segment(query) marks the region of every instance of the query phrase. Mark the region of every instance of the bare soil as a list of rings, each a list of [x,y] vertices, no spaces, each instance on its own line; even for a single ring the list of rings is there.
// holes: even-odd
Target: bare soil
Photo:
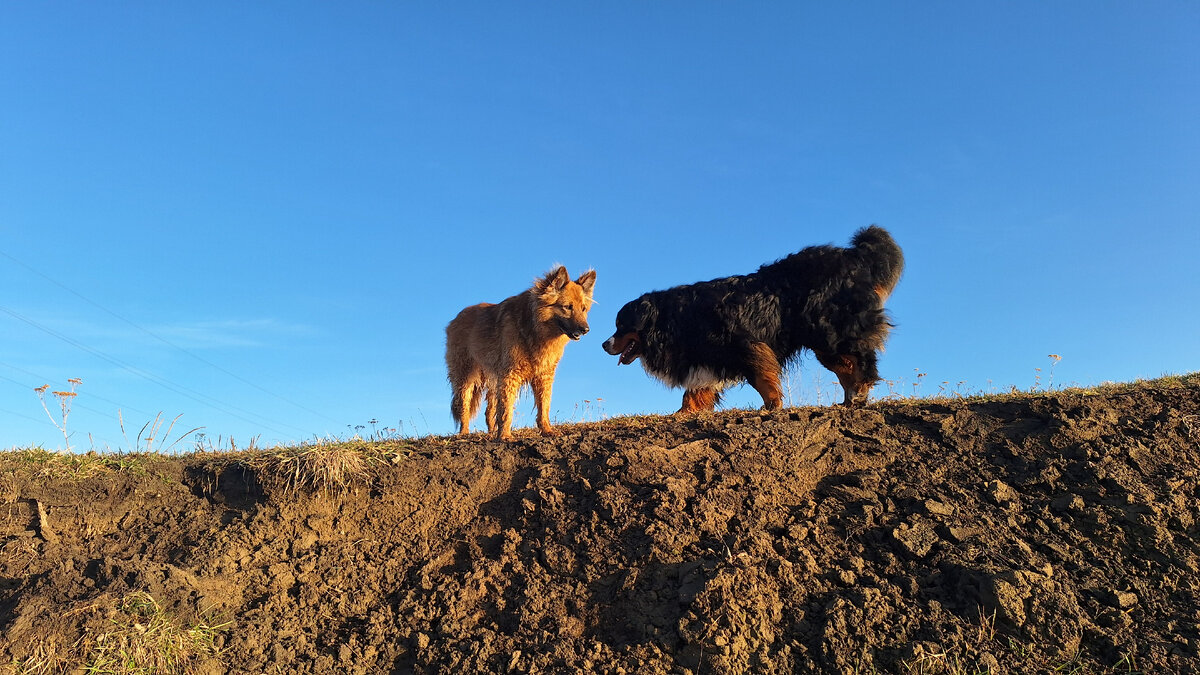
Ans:
[[[562,437],[547,440],[520,429],[517,442],[502,445],[481,438],[433,438],[386,443],[365,481],[342,492],[297,492],[238,456],[195,455],[146,462],[142,471],[108,471],[84,478],[55,477],[0,462],[0,668],[19,672],[58,644],[68,671],[86,664],[81,645],[112,622],[115,602],[133,592],[146,591],[181,622],[220,619],[219,652],[181,664],[193,672],[280,673],[850,673],[1196,672],[1200,664],[1200,375],[1124,386],[985,399],[881,402],[862,409],[794,408],[775,413],[730,411],[690,418],[640,417],[562,427]]]

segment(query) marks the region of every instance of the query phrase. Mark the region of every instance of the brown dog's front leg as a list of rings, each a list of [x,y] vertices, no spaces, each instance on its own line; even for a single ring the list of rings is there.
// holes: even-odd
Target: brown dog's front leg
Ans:
[[[558,431],[552,428],[548,416],[550,406],[554,372],[552,371],[547,375],[541,375],[534,378],[531,383],[537,410],[537,425],[542,435],[550,437],[561,435]]]

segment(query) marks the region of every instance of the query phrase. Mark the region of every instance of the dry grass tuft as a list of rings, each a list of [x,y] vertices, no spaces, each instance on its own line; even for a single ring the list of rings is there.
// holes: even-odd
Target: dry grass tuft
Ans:
[[[287,493],[294,494],[313,492],[324,494],[342,494],[359,485],[366,483],[369,476],[369,467],[374,458],[365,453],[365,443],[351,443],[324,443],[313,445],[283,448],[258,453],[246,459],[245,464],[254,469],[261,482],[280,487]]]
[[[120,599],[111,610],[110,629],[103,632],[86,634],[72,646],[66,647],[50,637],[33,644],[26,657],[13,662],[13,672],[22,675],[55,675],[72,672],[112,675],[187,675],[197,672],[197,665],[206,658],[219,656],[220,650],[216,644],[218,635],[229,628],[231,622],[219,623],[203,620],[188,628],[164,610],[148,592],[135,592]],[[100,605],[89,605],[85,610],[99,609]]]
[[[58,675],[68,672],[72,654],[53,638],[43,639],[32,645],[27,656],[13,663],[13,671],[19,675]]]
[[[189,628],[181,627],[175,619],[165,612],[149,593],[137,592],[122,598],[117,607],[117,618],[113,619],[113,629],[96,636],[90,650],[90,659],[83,669],[88,672],[126,675],[158,673],[171,674],[192,673],[198,657],[217,655],[216,636],[230,624],[212,625],[203,621]]]

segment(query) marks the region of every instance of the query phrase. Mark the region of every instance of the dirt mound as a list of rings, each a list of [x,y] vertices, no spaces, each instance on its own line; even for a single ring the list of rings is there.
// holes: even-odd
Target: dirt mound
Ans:
[[[191,646],[161,670],[208,672],[368,673],[553,672],[640,673],[909,672],[919,673],[1192,672],[1200,661],[1200,548],[1197,543],[1200,488],[1200,376],[1103,389],[961,401],[883,402],[861,410],[804,407],[770,414],[733,411],[687,419],[625,418],[564,428],[561,439],[521,436],[511,445],[441,437],[371,446],[360,485],[340,494],[306,491],[249,455],[122,460],[88,475],[68,475],[14,454],[0,461],[0,663],[17,672],[69,672],[147,634],[171,634]]]

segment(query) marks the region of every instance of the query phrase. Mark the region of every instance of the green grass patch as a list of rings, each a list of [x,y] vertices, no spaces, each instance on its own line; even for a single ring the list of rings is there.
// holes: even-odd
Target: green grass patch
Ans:
[[[161,455],[146,453],[100,453],[96,452],[78,453],[49,451],[41,447],[0,452],[0,473],[16,474],[23,473],[33,477],[80,480],[108,473],[114,473],[141,476],[150,475],[149,464],[165,459]]]
[[[156,599],[147,592],[135,592],[121,598],[111,605],[98,603],[81,609],[85,611],[105,611],[109,616],[106,630],[89,632],[72,645],[62,645],[52,638],[43,639],[32,645],[26,657],[12,662],[13,670],[19,675],[46,675],[62,673],[86,673],[96,675],[186,675],[196,672],[196,668],[203,660],[219,657],[218,636],[229,629],[231,622],[217,622],[209,616],[194,622],[183,622],[162,608]]]

